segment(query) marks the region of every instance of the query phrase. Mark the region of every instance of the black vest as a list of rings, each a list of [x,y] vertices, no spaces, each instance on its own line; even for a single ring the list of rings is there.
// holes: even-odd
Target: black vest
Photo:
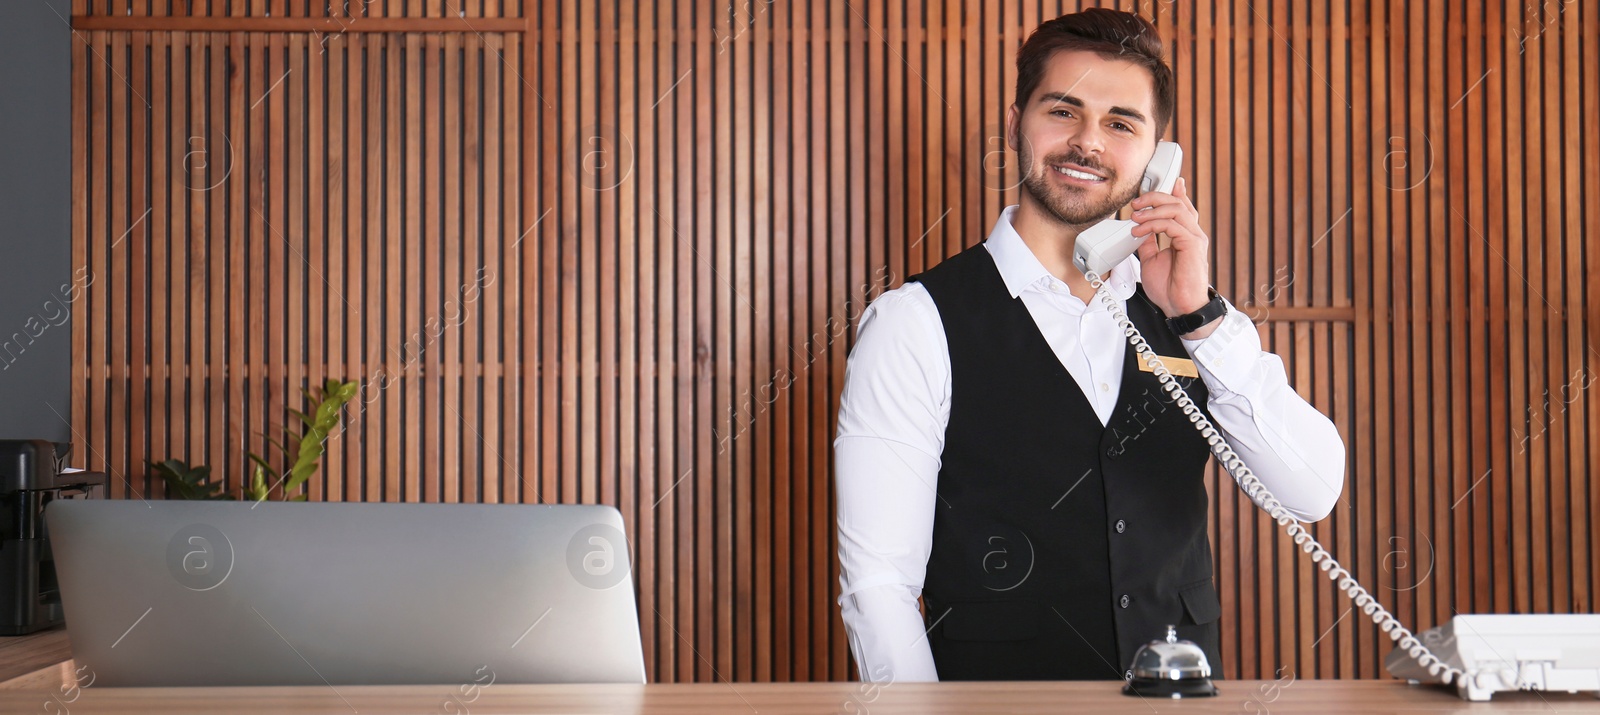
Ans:
[[[1106,426],[1048,345],[1021,299],[1011,297],[988,250],[981,243],[908,280],[921,281],[936,303],[947,338],[952,374],[951,410],[938,480],[933,540],[923,593],[932,652],[940,680],[1122,679],[1138,646],[1164,635],[1168,623],[1204,649],[1217,672],[1219,601],[1214,587],[1204,472],[1210,454],[1204,440],[1150,372],[1140,371],[1133,347],[1126,344],[1117,407]],[[1159,356],[1187,357],[1188,353],[1141,287],[1125,304],[1129,317]],[[1177,378],[1202,410],[1209,395],[1201,379]]]

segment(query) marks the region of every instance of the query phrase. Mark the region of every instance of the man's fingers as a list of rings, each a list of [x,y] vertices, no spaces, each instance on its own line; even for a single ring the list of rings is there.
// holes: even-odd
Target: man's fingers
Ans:
[[[1153,232],[1164,232],[1170,235],[1196,233],[1200,232],[1193,216],[1180,208],[1176,212],[1165,215],[1158,213],[1162,209],[1152,209],[1144,213],[1148,214],[1134,219],[1133,234],[1142,236],[1153,231],[1149,227],[1154,226]]]
[[[1187,190],[1187,184],[1186,179],[1180,177],[1175,188],[1175,196],[1179,197],[1187,207],[1198,216],[1198,211]]]
[[[1179,203],[1168,203],[1134,211],[1130,215],[1130,219],[1137,223],[1142,223],[1152,220],[1162,218],[1179,219],[1188,214],[1188,209]]]
[[[1190,229],[1181,222],[1168,218],[1154,218],[1138,224],[1132,230],[1133,235],[1138,236],[1153,235],[1159,233],[1166,233],[1173,238],[1181,235],[1187,235],[1191,233]]]
[[[1139,196],[1130,203],[1130,207],[1136,211],[1151,207],[1172,205],[1184,207],[1198,215],[1198,210],[1187,190],[1187,180],[1180,177],[1175,184],[1173,192],[1168,194],[1157,191],[1148,192]]]
[[[1172,205],[1182,206],[1182,199],[1174,195],[1157,191],[1153,191],[1141,195],[1131,202],[1130,206],[1136,210],[1153,206]]]

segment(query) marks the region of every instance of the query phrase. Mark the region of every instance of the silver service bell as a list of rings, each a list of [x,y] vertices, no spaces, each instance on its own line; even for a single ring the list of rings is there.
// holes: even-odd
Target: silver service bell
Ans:
[[[1153,640],[1138,649],[1133,659],[1130,677],[1122,692],[1127,695],[1150,696],[1167,698],[1200,697],[1215,696],[1219,692],[1210,680],[1211,669],[1203,650],[1193,642],[1178,639],[1175,626],[1168,625],[1165,640]]]

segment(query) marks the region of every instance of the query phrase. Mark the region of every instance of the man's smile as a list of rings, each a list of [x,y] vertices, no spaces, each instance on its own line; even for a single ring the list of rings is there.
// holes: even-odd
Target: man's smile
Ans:
[[[1088,186],[1098,185],[1106,182],[1106,177],[1099,173],[1077,164],[1070,163],[1055,164],[1050,167],[1052,171],[1056,176],[1069,185]]]

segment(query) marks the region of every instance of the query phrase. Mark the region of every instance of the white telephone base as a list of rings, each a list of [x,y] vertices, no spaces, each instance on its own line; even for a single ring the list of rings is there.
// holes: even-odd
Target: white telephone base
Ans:
[[[1600,614],[1532,614],[1528,615],[1457,615],[1445,624],[1420,634],[1423,643],[1446,663],[1471,673],[1454,684],[1461,698],[1472,701],[1489,701],[1494,693],[1518,690],[1592,692],[1600,698]],[[1432,674],[1405,650],[1397,647],[1385,658],[1385,666],[1392,675],[1416,683],[1444,683],[1443,678]]]

